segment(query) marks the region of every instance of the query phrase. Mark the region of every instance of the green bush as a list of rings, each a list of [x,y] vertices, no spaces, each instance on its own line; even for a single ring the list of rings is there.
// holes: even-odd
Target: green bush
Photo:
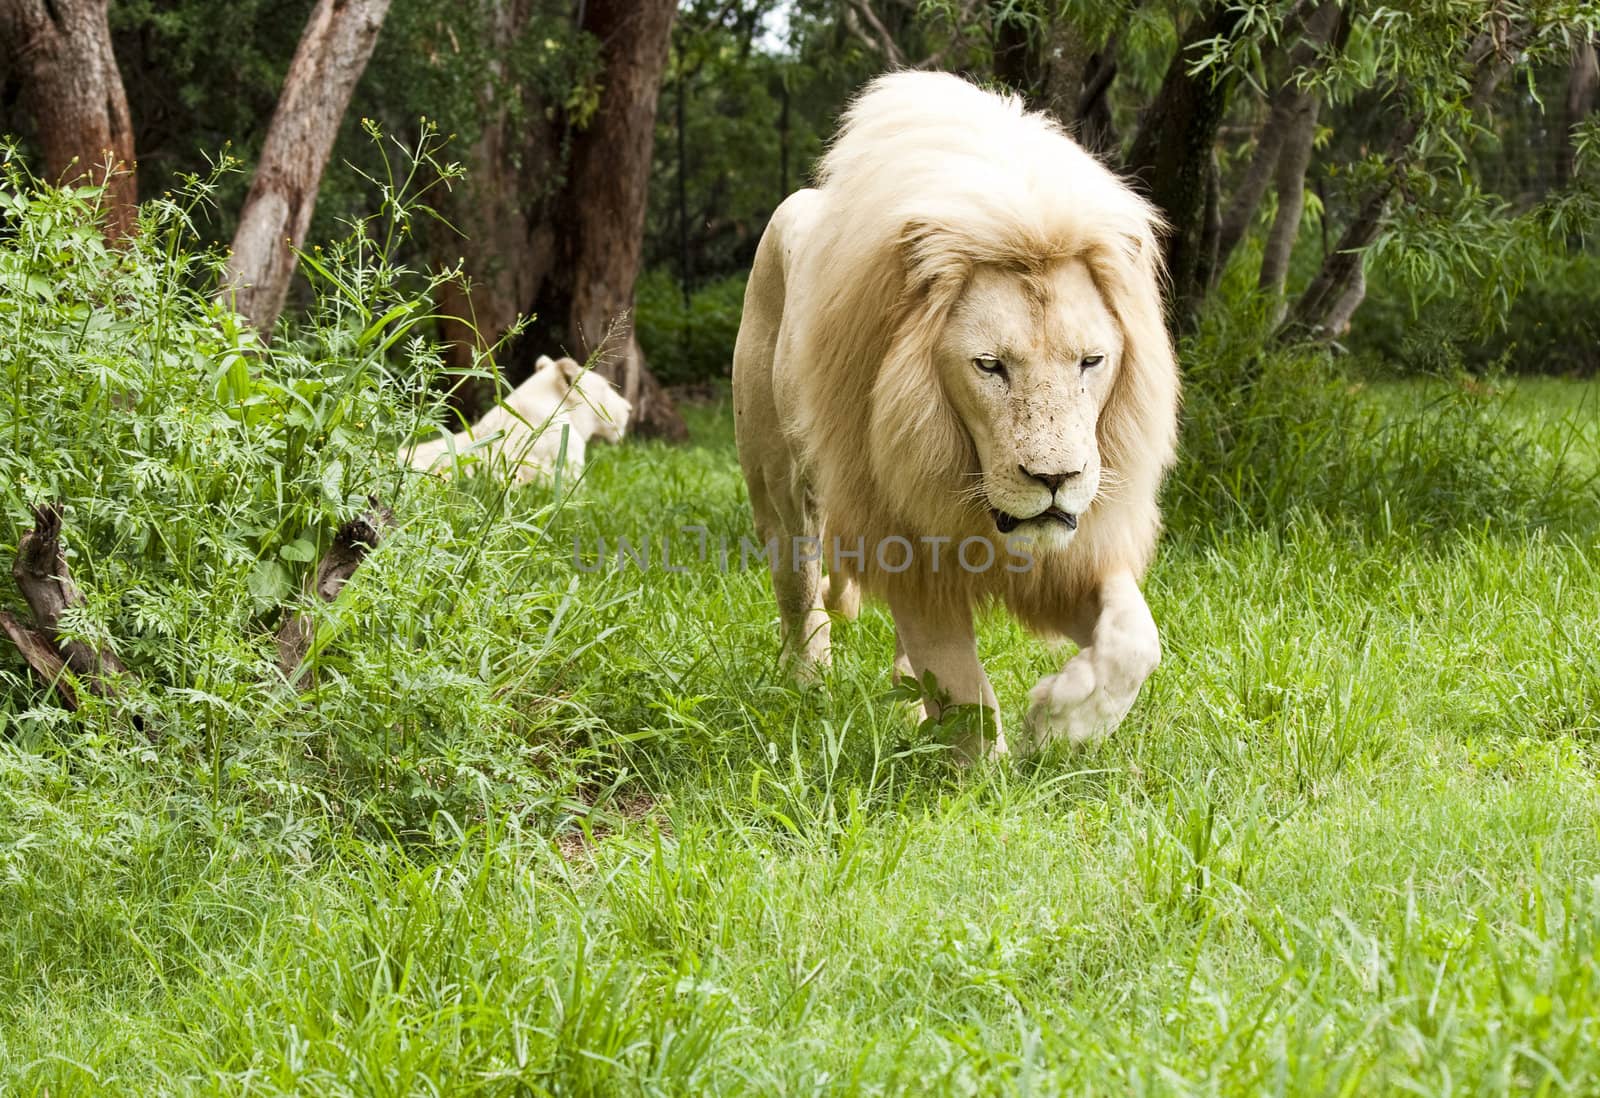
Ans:
[[[1579,252],[1551,261],[1541,269],[1539,279],[1524,286],[1509,307],[1503,326],[1485,326],[1474,302],[1441,298],[1415,305],[1407,294],[1375,276],[1372,293],[1357,315],[1348,341],[1351,350],[1403,374],[1433,373],[1457,361],[1468,370],[1479,373],[1500,369],[1513,374],[1592,376],[1600,372],[1600,256]]]
[[[640,278],[637,288],[636,325],[640,343],[655,373],[666,385],[701,382],[730,376],[735,342],[741,315],[746,276],[742,274],[716,281],[693,291],[686,310],[680,286],[666,271],[654,270]]]
[[[1595,497],[1582,471],[1543,450],[1543,444],[1507,406],[1507,394],[1495,386],[1475,384],[1436,359],[1438,384],[1408,390],[1409,407],[1375,398],[1361,378],[1321,347],[1274,348],[1266,303],[1255,300],[1255,313],[1240,300],[1208,312],[1202,328],[1179,351],[1186,379],[1180,462],[1168,488],[1169,520],[1215,527],[1272,528],[1311,513],[1368,537],[1386,537],[1399,528],[1420,532],[1469,529],[1486,523],[1581,526],[1596,519]]]
[[[425,831],[445,811],[459,820],[518,803],[525,812],[547,802],[551,774],[567,766],[546,759],[557,726],[582,728],[577,700],[544,703],[540,658],[559,646],[562,664],[582,658],[586,644],[561,624],[567,593],[543,529],[559,503],[535,492],[513,498],[500,485],[448,489],[430,478],[411,478],[397,465],[395,442],[437,413],[429,382],[438,374],[435,351],[414,334],[429,314],[430,285],[388,264],[373,241],[402,235],[407,212],[392,202],[346,241],[307,257],[313,308],[268,345],[213,298],[222,256],[193,248],[190,215],[205,186],[198,183],[188,199],[151,202],[124,248],[107,248],[95,223],[92,190],[75,193],[39,188],[0,147],[0,560],[8,561],[41,505],[65,509],[63,543],[87,604],[65,622],[70,636],[112,642],[131,669],[120,698],[86,698],[75,718],[34,678],[9,644],[0,644],[0,722],[32,753],[84,734],[142,743],[135,717],[190,795],[252,805],[246,816],[266,828],[335,806],[381,831]],[[339,524],[381,503],[394,509],[397,525],[328,605],[305,592],[317,561]],[[315,644],[292,682],[278,669],[275,631],[297,610],[315,621]],[[7,582],[0,606],[26,617],[23,601]],[[569,760],[571,743],[549,758]]]

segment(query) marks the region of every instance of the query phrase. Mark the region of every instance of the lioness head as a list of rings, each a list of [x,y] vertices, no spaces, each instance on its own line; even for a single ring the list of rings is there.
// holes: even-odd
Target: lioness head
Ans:
[[[978,266],[952,309],[934,352],[936,367],[954,410],[972,440],[979,465],[968,488],[975,503],[992,513],[998,532],[1032,538],[1041,549],[1064,547],[1101,488],[1102,470],[1096,429],[1122,361],[1122,332],[1084,262],[1072,258],[1034,274],[992,265]]]
[[[606,378],[569,357],[554,360],[542,355],[537,364],[537,371],[553,370],[558,372],[563,406],[574,429],[584,439],[598,437],[610,443],[621,442],[632,412],[632,405]]]

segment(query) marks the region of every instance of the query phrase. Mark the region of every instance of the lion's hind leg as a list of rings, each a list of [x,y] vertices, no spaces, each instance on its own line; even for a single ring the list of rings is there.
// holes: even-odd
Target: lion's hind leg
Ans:
[[[823,605],[822,544],[814,510],[801,492],[770,492],[764,484],[758,490],[753,484],[751,493],[758,534],[762,539],[767,556],[781,623],[783,659],[799,679],[810,680],[831,663],[831,620]]]

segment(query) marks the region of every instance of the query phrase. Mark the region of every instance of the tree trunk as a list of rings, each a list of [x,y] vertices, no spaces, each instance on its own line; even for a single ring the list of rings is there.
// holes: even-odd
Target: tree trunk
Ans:
[[[1023,96],[1029,108],[1050,113],[1085,147],[1101,155],[1112,153],[1115,145],[1106,93],[1117,72],[1114,37],[1101,51],[1094,51],[1073,20],[1060,13],[1049,17],[1036,29],[1013,11],[1010,0],[991,0],[995,29],[993,77]]]
[[[1215,286],[1220,277],[1219,246],[1221,226],[1220,166],[1214,153],[1206,175],[1206,190],[1201,232],[1199,263],[1195,278],[1196,284],[1207,292]]]
[[[123,83],[115,61],[107,18],[107,0],[0,0],[0,48],[20,77],[24,109],[32,116],[36,140],[44,158],[44,175],[51,183],[104,185],[104,232],[109,242],[127,237],[135,228],[137,195],[132,123]]]
[[[1093,53],[1083,36],[1070,20],[1060,16],[1047,28],[1045,44],[1047,66],[1044,74],[1041,105],[1081,138],[1080,122],[1081,118],[1080,104]]]
[[[1365,294],[1364,251],[1376,240],[1392,193],[1414,155],[1413,143],[1422,125],[1419,113],[1409,113],[1398,126],[1382,158],[1389,169],[1364,198],[1335,248],[1326,257],[1317,275],[1274,335],[1279,342],[1307,338],[1325,340],[1337,337],[1347,326]],[[1462,67],[1470,84],[1469,107],[1475,111],[1488,103],[1499,81],[1510,69],[1509,61],[1529,31],[1532,24],[1510,25],[1500,22],[1479,32],[1465,50]]]
[[[295,264],[294,251],[302,247],[311,222],[321,178],[353,90],[367,65],[391,0],[318,0],[297,48],[270,125],[254,177],[241,214],[227,268],[225,294],[232,296],[234,308],[245,316],[265,339],[269,335],[284,305]]]
[[[1595,107],[1597,91],[1600,87],[1600,64],[1597,60],[1596,43],[1591,40],[1580,43],[1575,50],[1567,86],[1560,126],[1556,138],[1555,182],[1557,186],[1564,186],[1571,180],[1574,166],[1575,151],[1572,140],[1572,131]]]
[[[634,428],[642,435],[681,439],[688,435],[680,414],[647,366],[631,327],[635,283],[639,275],[657,106],[676,0],[587,0],[581,26],[600,41],[603,58],[603,91],[599,109],[587,128],[574,136],[568,182],[568,215],[556,229],[567,234],[565,253],[570,259],[572,275],[568,338],[580,359],[601,351],[600,368],[635,406]]]
[[[1219,266],[1224,266],[1247,231],[1269,183],[1278,171],[1278,163],[1292,134],[1296,136],[1307,111],[1315,112],[1316,94],[1298,84],[1300,75],[1325,63],[1331,52],[1324,48],[1343,31],[1339,6],[1331,0],[1323,0],[1305,21],[1300,30],[1301,37],[1288,56],[1284,80],[1273,97],[1269,114],[1259,133],[1256,150],[1240,183],[1235,190],[1224,215],[1219,246]]]
[[[1330,338],[1341,338],[1348,333],[1353,315],[1365,299],[1366,283],[1364,265],[1364,257],[1359,257],[1350,279],[1331,309],[1324,325]]]
[[[1399,124],[1382,159],[1391,168],[1365,197],[1336,245],[1326,257],[1317,275],[1298,301],[1277,334],[1280,339],[1307,336],[1316,339],[1327,339],[1335,336],[1330,323],[1342,299],[1361,275],[1364,259],[1362,252],[1377,238],[1389,199],[1412,155],[1411,144],[1419,128],[1417,115],[1410,115]]]
[[[478,95],[483,129],[463,152],[467,178],[439,201],[449,226],[434,223],[429,230],[432,255],[442,268],[462,261],[465,277],[442,286],[438,305],[446,363],[457,370],[472,366],[477,356],[497,346],[519,317],[531,309],[536,295],[553,268],[555,244],[550,215],[556,189],[552,182],[561,178],[559,131],[542,104],[506,79],[503,55],[491,59]],[[493,42],[508,49],[522,39],[532,13],[529,0],[495,0],[490,16]],[[453,402],[470,420],[485,410],[497,397],[492,380],[467,379],[454,390]],[[497,362],[503,374],[520,372],[522,355],[514,351]]]
[[[1211,39],[1231,37],[1242,17],[1239,7],[1214,3],[1185,31],[1155,99],[1147,111],[1129,154],[1129,165],[1167,221],[1166,264],[1172,288],[1174,317],[1181,321],[1191,316],[1203,296],[1205,213],[1208,180],[1216,137],[1234,79],[1208,71],[1190,74],[1194,46]]]
[[[1031,33],[1027,22],[1021,16],[1007,15],[1008,0],[991,0],[994,24],[994,40],[992,52],[992,68],[995,79],[1013,91],[1022,95],[1030,110],[1039,110],[1048,106],[1043,97],[1045,81],[1039,36]],[[1063,119],[1069,125],[1071,119]]]
[[[1105,159],[1113,159],[1119,151],[1120,141],[1114,127],[1109,100],[1109,90],[1118,73],[1116,53],[1116,37],[1114,34],[1103,49],[1090,54],[1085,65],[1081,91],[1077,103],[1077,124],[1076,135],[1085,148]]]
[[[1276,167],[1275,187],[1278,198],[1278,207],[1264,246],[1258,283],[1259,288],[1279,299],[1279,321],[1284,307],[1281,301],[1285,288],[1290,260],[1297,239],[1304,207],[1305,179],[1312,155],[1319,105],[1317,96],[1303,96],[1300,110],[1284,140]]]
[[[1219,242],[1219,258],[1224,265],[1247,232],[1276,169],[1289,126],[1285,114],[1291,109],[1290,101],[1300,98],[1286,86],[1274,97],[1267,120],[1263,123],[1257,137],[1256,146],[1243,176],[1233,191],[1223,216]]]

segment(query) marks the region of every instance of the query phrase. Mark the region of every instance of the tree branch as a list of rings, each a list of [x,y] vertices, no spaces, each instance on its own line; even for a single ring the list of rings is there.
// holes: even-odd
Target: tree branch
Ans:
[[[884,57],[890,68],[922,70],[937,68],[968,26],[973,22],[982,0],[961,0],[952,22],[950,41],[931,54],[914,63],[909,61],[871,5],[871,0],[848,0],[843,13],[846,28],[870,49]],[[915,12],[914,5],[902,5]],[[864,19],[868,27],[861,26]]]
[[[1236,188],[1224,214],[1219,245],[1218,265],[1223,267],[1247,231],[1283,154],[1285,145],[1308,111],[1315,114],[1316,93],[1300,85],[1300,74],[1318,69],[1342,46],[1328,47],[1349,30],[1337,3],[1324,0],[1312,12],[1300,15],[1285,38],[1300,38],[1288,54],[1285,77],[1272,98],[1269,114],[1257,136],[1257,147],[1243,178]]]
[[[892,68],[906,68],[905,57],[889,32],[872,8],[869,0],[850,0],[844,12],[846,26],[871,49],[883,55]],[[863,20],[871,28],[871,35],[862,25]]]

